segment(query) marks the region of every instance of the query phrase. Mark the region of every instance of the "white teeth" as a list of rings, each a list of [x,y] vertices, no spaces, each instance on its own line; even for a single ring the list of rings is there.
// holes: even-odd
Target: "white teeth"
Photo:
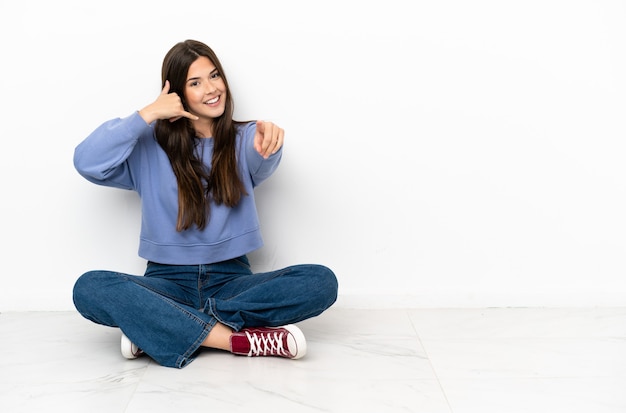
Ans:
[[[214,99],[209,100],[204,103],[208,104],[211,104],[216,103],[219,99],[219,97],[215,97]]]

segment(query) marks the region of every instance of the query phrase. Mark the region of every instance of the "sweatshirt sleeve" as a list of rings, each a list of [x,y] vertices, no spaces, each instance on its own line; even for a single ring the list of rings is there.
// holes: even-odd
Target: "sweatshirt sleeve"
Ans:
[[[256,130],[256,122],[252,122],[244,126],[244,137],[243,141],[246,148],[244,148],[248,170],[252,179],[253,186],[257,186],[272,175],[277,168],[281,160],[283,149],[282,147],[274,154],[265,159],[258,153],[254,147],[254,137]]]
[[[101,125],[75,148],[74,157],[74,165],[79,174],[89,181],[101,185],[127,189],[135,189],[135,184],[128,160],[142,134],[148,133],[152,134],[152,129],[136,111],[131,116],[109,120]]]

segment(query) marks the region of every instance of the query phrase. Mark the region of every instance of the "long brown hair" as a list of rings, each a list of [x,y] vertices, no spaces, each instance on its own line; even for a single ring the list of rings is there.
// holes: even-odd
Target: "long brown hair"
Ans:
[[[174,45],[165,56],[162,67],[162,88],[168,79],[170,83],[170,93],[175,92],[181,97],[185,110],[189,110],[184,97],[185,84],[189,68],[198,57],[205,56],[213,63],[223,79],[227,92],[224,114],[215,120],[212,127],[213,137],[213,152],[210,169],[203,163],[201,155],[196,149],[199,143],[191,121],[184,117],[174,122],[167,120],[157,120],[155,127],[156,139],[168,156],[177,180],[178,190],[178,204],[177,231],[187,230],[195,224],[200,229],[204,229],[210,218],[210,201],[233,208],[247,193],[239,175],[236,158],[236,126],[241,123],[233,120],[234,105],[226,77],[221,64],[212,49],[205,44],[194,40],[187,40]]]

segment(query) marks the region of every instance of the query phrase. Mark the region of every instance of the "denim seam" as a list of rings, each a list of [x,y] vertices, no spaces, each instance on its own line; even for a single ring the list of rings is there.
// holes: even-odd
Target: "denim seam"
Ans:
[[[211,324],[197,316],[197,315],[190,312],[186,309],[182,307],[173,299],[162,295],[150,288],[146,288],[146,289],[159,297],[167,304],[185,315],[192,321],[202,326],[203,330],[200,335],[185,352],[177,357],[176,366],[181,368],[193,359],[191,357],[200,346],[215,324],[216,323]],[[213,317],[214,321],[217,318]]]
[[[215,323],[211,324],[210,323],[202,322],[204,326],[203,330],[199,336],[189,348],[186,352],[177,358],[176,365],[179,369],[183,367],[194,359],[192,356],[199,349],[201,345],[209,334],[213,327],[214,327]]]
[[[244,326],[240,327],[238,326],[225,321],[218,316],[215,306],[215,299],[210,297],[207,301],[208,305],[208,309],[205,305],[205,309],[204,313],[206,313],[214,318],[219,322],[227,326],[236,331],[238,331]],[[207,312],[206,310],[208,310],[208,314]]]

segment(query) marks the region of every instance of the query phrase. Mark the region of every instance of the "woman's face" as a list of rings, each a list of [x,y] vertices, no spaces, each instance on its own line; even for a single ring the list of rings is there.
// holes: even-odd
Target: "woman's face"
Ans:
[[[211,123],[214,118],[220,117],[224,113],[227,94],[226,86],[221,75],[216,67],[207,57],[201,56],[190,65],[187,76],[184,92],[189,111],[204,120],[209,120]]]

